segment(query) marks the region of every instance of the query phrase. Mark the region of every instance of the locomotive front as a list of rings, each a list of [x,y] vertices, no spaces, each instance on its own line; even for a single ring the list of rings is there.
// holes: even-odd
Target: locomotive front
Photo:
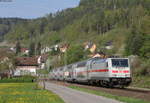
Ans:
[[[129,63],[129,59],[127,58],[108,58],[108,64],[109,72],[109,76],[110,80],[109,78],[111,84],[114,85],[124,86],[128,86],[131,82],[132,81],[131,76],[131,72]]]

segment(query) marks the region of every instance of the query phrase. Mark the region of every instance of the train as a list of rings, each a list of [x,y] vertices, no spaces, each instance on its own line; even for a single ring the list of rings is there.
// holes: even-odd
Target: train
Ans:
[[[70,82],[77,83],[85,83],[93,85],[97,85],[105,87],[119,87],[124,88],[125,86],[129,86],[132,81],[130,65],[129,60],[128,58],[93,58],[79,62],[67,65],[62,67],[56,68],[50,71],[49,76],[50,80],[51,79],[57,80]]]

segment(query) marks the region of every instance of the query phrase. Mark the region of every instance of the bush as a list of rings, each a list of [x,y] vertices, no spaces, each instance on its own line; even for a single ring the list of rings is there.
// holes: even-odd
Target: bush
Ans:
[[[136,72],[135,70],[135,74],[138,76],[150,76],[150,64],[149,59],[148,61],[144,61],[137,70]]]
[[[150,59],[146,59],[140,58],[137,56],[129,56],[130,61],[130,65],[132,72],[133,75],[136,76],[150,76]]]
[[[5,78],[1,80],[0,79],[0,83],[21,83],[34,82],[36,79],[36,77],[32,76],[20,76],[22,77],[17,77],[9,78]]]

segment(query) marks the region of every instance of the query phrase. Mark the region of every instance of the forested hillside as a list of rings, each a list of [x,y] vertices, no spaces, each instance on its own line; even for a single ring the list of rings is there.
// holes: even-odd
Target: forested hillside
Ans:
[[[1,42],[4,38],[4,35],[8,33],[10,30],[11,32],[11,30],[13,27],[14,26],[17,24],[19,24],[27,21],[28,20],[17,18],[0,18],[0,40]]]
[[[49,14],[48,16],[32,20],[30,22],[20,23],[16,24],[11,31],[6,34],[5,39],[9,41],[14,41],[19,40],[26,44],[30,44],[30,41],[37,43],[41,42],[42,45],[48,45],[48,46],[59,43],[70,43],[68,44],[77,43],[82,43],[87,41],[91,41],[97,44],[99,49],[103,48],[103,47],[107,42],[111,41],[115,48],[107,53],[113,54],[117,53],[122,54],[129,55],[133,54],[145,57],[145,58],[149,58],[149,45],[148,47],[150,36],[150,29],[149,31],[150,23],[150,0],[81,0],[79,6],[75,8],[69,8],[65,10],[56,12],[55,14]]]
[[[111,51],[112,53],[123,52],[118,48],[125,48],[126,44],[126,54],[131,55],[129,54],[134,54],[141,55],[146,57],[150,55],[145,53],[147,46],[145,45],[149,44],[149,40],[150,29],[149,31],[150,23],[150,1],[148,0],[81,0],[79,6],[75,8],[69,8],[65,10],[56,12],[55,14],[49,14],[48,16],[36,19],[29,22],[21,23],[16,24],[11,31],[6,34],[5,38],[6,40],[13,41],[20,40],[24,43],[29,43],[29,41],[41,42],[44,45],[51,45],[62,42],[73,43],[81,43],[87,41],[91,41],[96,43],[99,47],[99,50],[107,41],[112,41],[115,47],[115,51]],[[127,40],[126,42],[126,38],[128,38]],[[6,28],[8,27],[3,27]]]

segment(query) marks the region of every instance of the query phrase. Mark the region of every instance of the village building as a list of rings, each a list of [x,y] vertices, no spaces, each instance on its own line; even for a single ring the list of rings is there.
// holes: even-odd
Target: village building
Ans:
[[[63,44],[65,45],[61,45],[59,46],[60,52],[65,53],[69,47],[69,45],[67,44]]]
[[[11,47],[10,50],[15,53],[16,52],[16,48],[15,47]]]
[[[37,62],[38,58],[36,57],[18,57],[16,60],[16,70],[14,72],[14,76],[30,75],[36,76],[37,74],[37,70],[39,69],[38,60]]]
[[[95,53],[97,47],[96,44],[95,44],[91,42],[85,42],[84,45],[85,50],[89,50],[91,53]]]
[[[40,57],[39,55],[37,61],[40,69],[45,69],[45,67],[46,69],[45,64],[48,58],[48,53],[44,54],[41,54]]]
[[[44,54],[52,51],[53,49],[53,47],[47,47],[47,46],[41,49],[41,54]]]
[[[109,50],[113,49],[113,41],[109,41],[105,43],[105,47],[108,51]]]
[[[29,49],[27,48],[21,48],[21,53],[24,54],[28,55],[29,53]]]

